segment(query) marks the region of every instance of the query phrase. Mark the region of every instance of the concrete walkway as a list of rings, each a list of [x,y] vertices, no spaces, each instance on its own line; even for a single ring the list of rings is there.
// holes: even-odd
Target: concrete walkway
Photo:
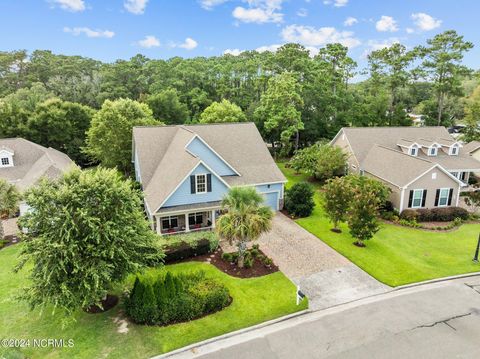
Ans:
[[[306,314],[253,330],[160,356],[172,358],[201,358],[208,359],[241,357],[246,359],[275,358],[402,358],[477,358],[480,354],[480,275],[404,288],[337,307]]]
[[[281,213],[277,213],[273,221],[273,228],[269,233],[262,236],[259,240],[261,250],[277,264],[282,272],[290,278],[309,297],[311,309],[322,309],[368,296],[389,291],[390,287],[382,284],[362,270],[340,254],[286,216]]]

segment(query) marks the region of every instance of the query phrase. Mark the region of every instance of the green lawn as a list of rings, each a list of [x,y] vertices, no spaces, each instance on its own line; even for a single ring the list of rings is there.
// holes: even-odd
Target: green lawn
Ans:
[[[21,244],[0,250],[0,338],[58,338],[73,339],[76,345],[71,349],[26,349],[21,352],[7,352],[6,358],[21,358],[25,356],[31,358],[145,358],[172,350],[189,344],[276,318],[306,308],[308,304],[306,300],[299,306],[295,304],[295,286],[280,272],[262,277],[249,279],[238,279],[222,273],[213,266],[205,263],[191,262],[167,266],[172,272],[203,270],[210,276],[217,278],[227,285],[233,298],[232,304],[224,310],[192,322],[163,327],[128,325],[129,332],[125,334],[117,333],[118,325],[113,322],[117,316],[121,316],[122,304],[108,312],[94,315],[81,312],[76,314],[76,322],[61,330],[61,313],[52,315],[51,310],[45,311],[42,316],[38,310],[30,311],[26,304],[15,299],[20,287],[26,280],[24,271],[18,274],[13,274],[12,269],[17,259]],[[150,269],[151,272],[165,269]],[[0,359],[3,351],[0,347]]]
[[[316,206],[314,212],[310,217],[297,220],[297,223],[316,236],[370,274],[382,282],[391,286],[395,286],[464,273],[480,271],[480,265],[472,263],[472,259],[480,230],[480,224],[466,224],[451,232],[431,232],[388,224],[382,224],[382,227],[372,240],[368,241],[366,248],[360,248],[353,245],[353,240],[349,233],[346,225],[341,226],[343,232],[339,235],[330,231],[332,226],[326,217],[321,206],[322,194],[318,190],[315,196]],[[289,181],[287,187],[297,182],[307,180],[307,175],[295,175],[291,169],[286,169],[283,163],[278,164]]]

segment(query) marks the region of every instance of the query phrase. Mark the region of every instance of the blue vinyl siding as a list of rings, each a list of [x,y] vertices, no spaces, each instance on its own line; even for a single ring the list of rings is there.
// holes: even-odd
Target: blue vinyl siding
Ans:
[[[195,138],[187,147],[189,151],[199,157],[208,166],[220,176],[224,176],[237,175],[232,169],[198,138]]]
[[[216,201],[220,201],[228,191],[228,187],[213,174],[211,175],[212,186],[212,192],[197,194],[198,193],[192,194],[190,184],[190,176],[187,177],[186,179],[168,199],[162,207],[168,207],[182,205]],[[201,174],[206,174],[211,173],[206,167],[201,164],[189,175]]]

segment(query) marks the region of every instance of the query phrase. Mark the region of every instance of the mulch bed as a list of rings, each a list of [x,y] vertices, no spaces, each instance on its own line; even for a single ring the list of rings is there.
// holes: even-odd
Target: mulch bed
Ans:
[[[222,255],[223,251],[219,249],[213,253],[203,255],[188,259],[186,260],[189,261],[194,260],[192,261],[208,262],[215,266],[220,270],[225,273],[235,277],[242,278],[249,278],[258,277],[270,274],[279,271],[278,267],[274,264],[267,267],[259,260],[255,258],[254,263],[251,268],[239,268],[236,264],[230,263],[222,259]],[[260,254],[265,255],[261,250],[259,250]]]
[[[96,314],[105,312],[114,307],[118,304],[119,299],[118,296],[107,294],[106,300],[102,300],[102,308],[96,305],[90,307],[85,309],[85,313],[86,312],[90,314]]]

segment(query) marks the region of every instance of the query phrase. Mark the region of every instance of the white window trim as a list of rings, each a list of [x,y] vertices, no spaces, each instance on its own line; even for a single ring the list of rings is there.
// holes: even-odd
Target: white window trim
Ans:
[[[455,144],[451,146],[449,151],[449,155],[454,156],[458,156],[459,152],[459,146]],[[456,150],[456,153],[453,153],[454,149]]]
[[[411,208],[413,209],[424,208],[422,207],[423,197],[425,189],[415,189],[413,190],[412,203]],[[417,192],[420,191],[421,193],[420,199],[420,203],[419,206],[415,206],[414,204],[415,200],[415,193]]]
[[[440,191],[438,200],[437,207],[448,207],[448,200],[450,192],[450,188],[440,188]],[[446,190],[447,192],[446,199],[446,203],[443,205],[439,204],[442,197],[441,198],[442,190]]]
[[[179,224],[179,216],[175,215],[167,215],[169,216],[160,217],[160,222],[163,230],[173,228],[177,228]],[[172,219],[176,219],[177,221],[177,227],[172,227]],[[163,221],[167,221],[168,219],[169,226],[168,228],[164,228],[163,225]]]
[[[1,155],[0,158],[0,167],[2,168],[13,167],[13,157],[8,155]],[[8,164],[4,165],[2,162],[3,159],[7,159],[8,160]]]
[[[201,173],[203,174],[196,174],[195,177],[195,186],[196,194],[202,194],[207,193],[207,174]],[[204,191],[199,191],[198,188],[198,177],[200,177],[203,176],[204,178]]]
[[[409,153],[412,156],[416,156],[414,157],[418,156],[419,147],[415,145],[414,144],[411,148],[410,146]]]
[[[432,145],[434,146],[428,148],[428,150],[427,155],[430,156],[437,156],[438,154],[438,147],[436,145]],[[433,150],[433,153],[430,152]]]

